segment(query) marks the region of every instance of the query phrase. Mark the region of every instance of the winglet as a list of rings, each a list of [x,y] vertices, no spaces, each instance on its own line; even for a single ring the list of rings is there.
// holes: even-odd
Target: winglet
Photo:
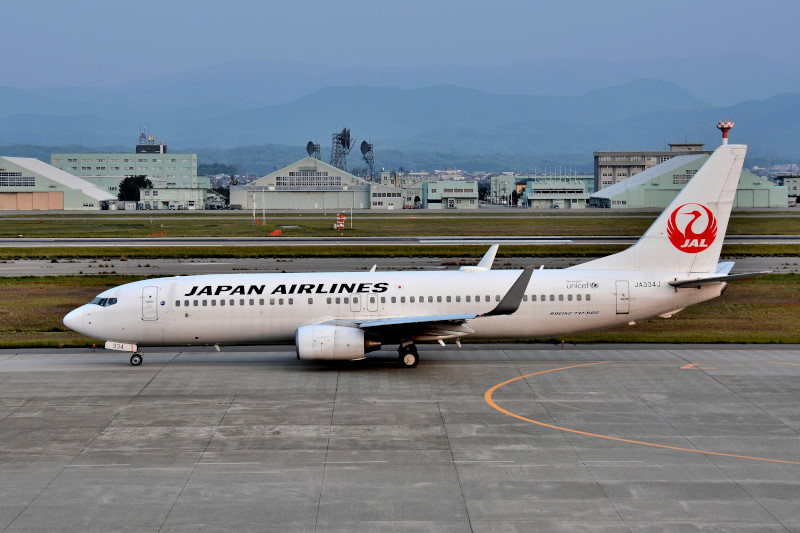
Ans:
[[[463,266],[458,270],[466,272],[480,272],[489,271],[491,268],[497,252],[499,247],[500,246],[496,244],[491,246],[487,252],[484,255],[478,265],[474,266]]]
[[[521,303],[523,296],[533,272],[535,266],[528,266],[523,271],[505,295],[494,309],[480,316],[506,315],[515,313],[518,309]]]

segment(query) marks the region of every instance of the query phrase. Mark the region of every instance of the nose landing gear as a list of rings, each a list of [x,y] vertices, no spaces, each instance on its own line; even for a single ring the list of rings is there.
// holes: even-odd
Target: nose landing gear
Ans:
[[[132,355],[130,359],[130,364],[133,366],[138,366],[142,363],[143,359],[141,354],[137,352]]]

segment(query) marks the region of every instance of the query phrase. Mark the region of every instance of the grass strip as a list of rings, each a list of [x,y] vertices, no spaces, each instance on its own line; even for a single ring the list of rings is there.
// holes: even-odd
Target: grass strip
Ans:
[[[668,319],[654,318],[634,325],[554,339],[540,339],[536,342],[606,343],[800,343],[800,276],[792,274],[771,274],[732,282],[722,297],[689,308]],[[145,276],[98,275],[92,276],[13,277],[0,278],[0,301],[5,302],[0,308],[0,348],[29,347],[55,347],[68,346],[87,347],[105,340],[94,340],[67,330],[60,321],[66,313],[90,300],[105,289],[124,283],[145,279]]]
[[[632,216],[622,216],[603,210],[592,210],[581,216],[554,216],[550,214],[531,213],[527,216],[497,216],[490,212],[469,216],[441,216],[373,214],[354,216],[352,230],[349,219],[344,231],[333,231],[334,212],[327,218],[314,214],[277,217],[269,216],[261,223],[254,225],[249,217],[182,216],[170,217],[144,215],[132,217],[103,216],[99,215],[18,218],[0,217],[0,237],[13,238],[21,235],[27,238],[41,238],[96,237],[100,238],[133,237],[143,238],[154,235],[177,237],[225,236],[230,237],[265,237],[277,229],[288,237],[320,237],[331,236],[375,237],[424,235],[439,236],[490,236],[499,235],[522,236],[550,235],[555,236],[582,235],[605,236],[613,235],[636,236],[643,234],[656,217],[655,213]],[[731,235],[800,235],[800,216],[739,216],[733,214],[726,232]]]
[[[453,257],[480,258],[486,251],[489,245],[338,245],[291,246],[269,245],[262,246],[138,247],[16,247],[0,248],[0,261],[32,259],[46,260],[93,259],[111,260],[132,259],[247,258],[277,257],[284,258],[335,257],[363,257],[368,258],[391,257]],[[501,245],[496,256],[509,258],[516,257],[565,257],[586,258],[606,256],[623,250],[628,245],[594,245],[576,244],[554,245]],[[783,257],[800,255],[800,245],[788,244],[746,245],[735,244],[722,246],[723,257]]]

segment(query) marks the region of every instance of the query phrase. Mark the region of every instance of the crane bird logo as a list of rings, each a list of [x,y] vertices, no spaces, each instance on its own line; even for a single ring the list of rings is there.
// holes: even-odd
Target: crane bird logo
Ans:
[[[707,249],[715,240],[717,233],[717,222],[711,210],[704,205],[693,203],[687,203],[677,208],[671,213],[667,226],[667,232],[670,242],[679,250],[686,253],[698,253]],[[696,225],[702,226],[705,222],[705,227],[698,233]]]

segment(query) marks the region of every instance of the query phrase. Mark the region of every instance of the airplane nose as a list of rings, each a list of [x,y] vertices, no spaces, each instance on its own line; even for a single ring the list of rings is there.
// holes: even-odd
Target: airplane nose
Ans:
[[[82,306],[72,311],[66,315],[63,319],[63,324],[68,328],[74,331],[81,333],[83,329],[84,323],[84,312]]]

